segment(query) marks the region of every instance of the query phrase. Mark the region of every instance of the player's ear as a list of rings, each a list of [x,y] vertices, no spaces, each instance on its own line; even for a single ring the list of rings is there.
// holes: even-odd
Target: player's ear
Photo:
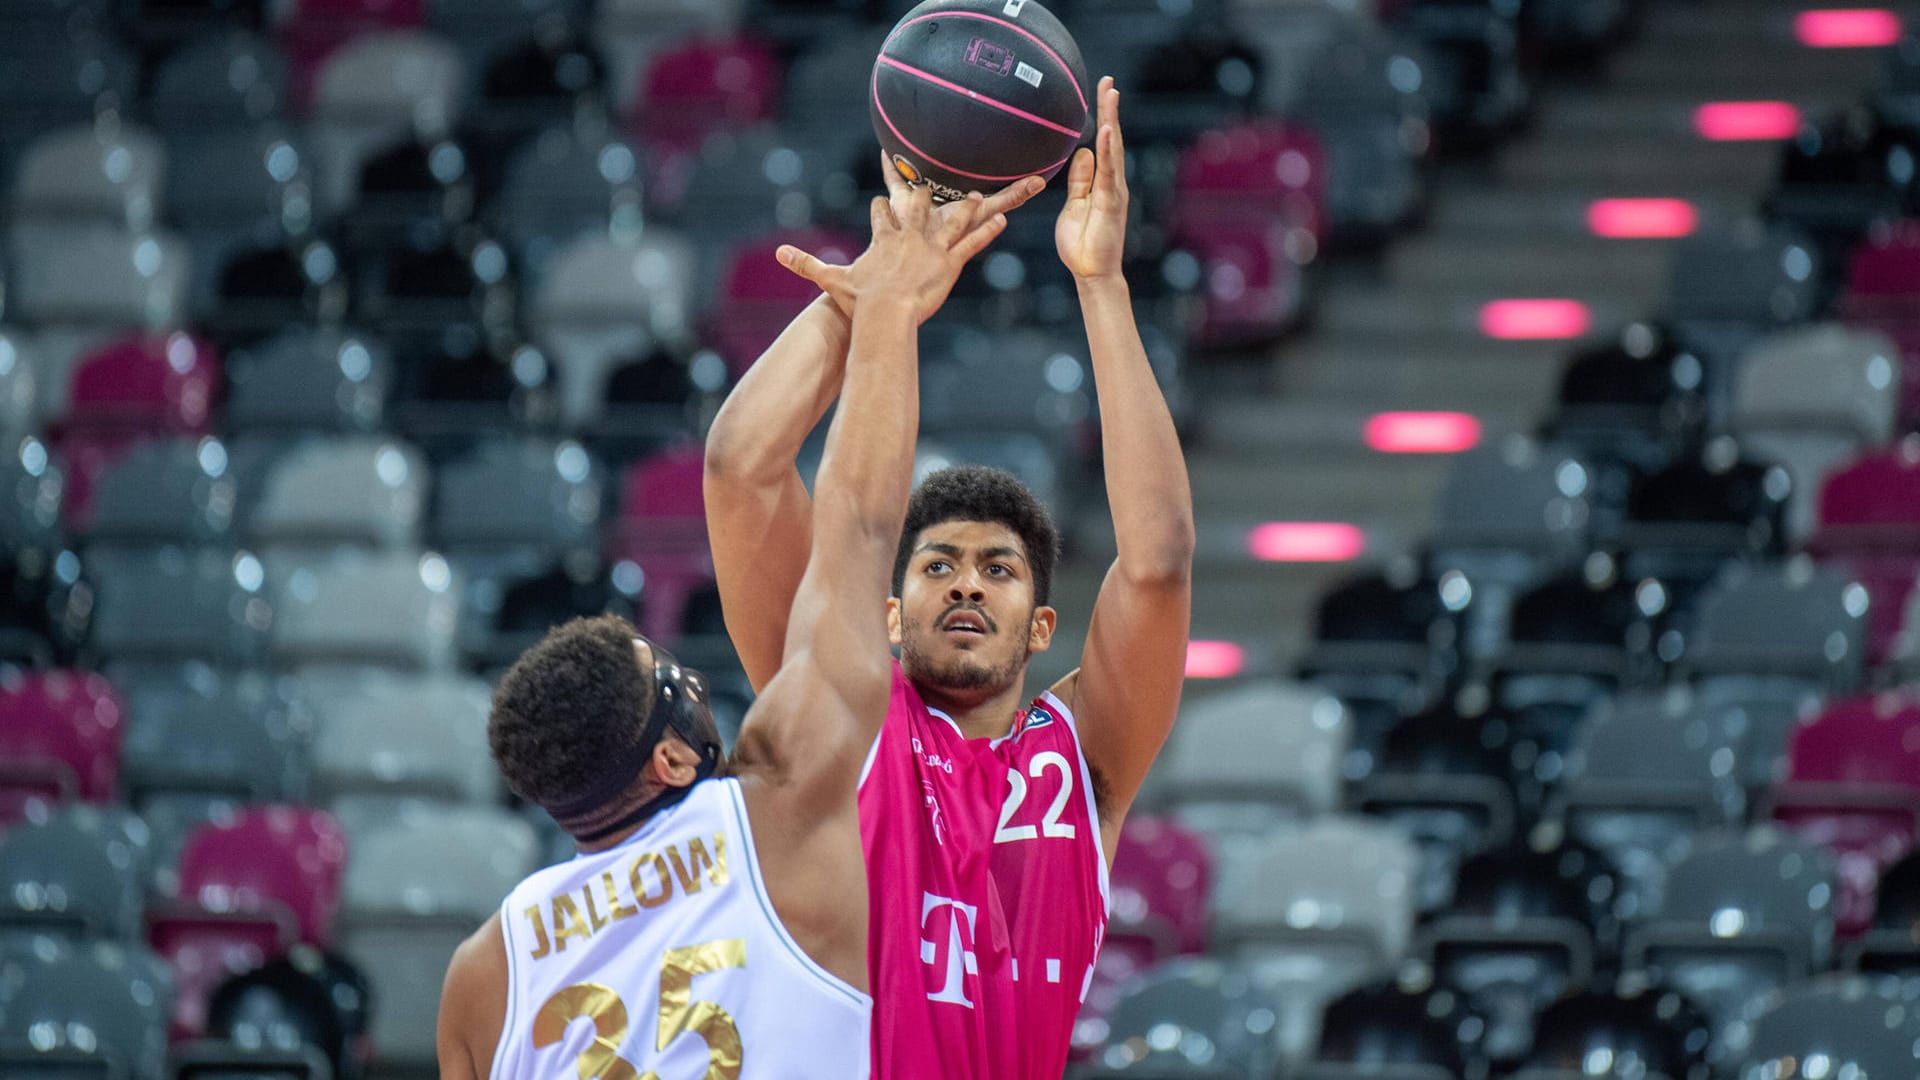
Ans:
[[[697,780],[701,757],[691,746],[677,737],[670,736],[660,740],[655,746],[649,761],[655,779],[668,787],[687,787]]]
[[[901,601],[896,597],[888,597],[887,602],[887,626],[890,645],[897,647],[903,643],[902,631],[902,620]]]
[[[1050,606],[1042,605],[1035,608],[1030,627],[1028,649],[1029,654],[1047,651],[1050,647],[1057,621],[1057,611]]]

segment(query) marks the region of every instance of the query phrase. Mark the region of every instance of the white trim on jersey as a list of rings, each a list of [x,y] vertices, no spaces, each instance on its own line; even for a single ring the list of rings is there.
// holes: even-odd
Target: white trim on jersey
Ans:
[[[1089,821],[1093,834],[1093,851],[1098,873],[1098,880],[1107,915],[1111,917],[1112,903],[1109,879],[1109,869],[1105,855],[1101,819],[1087,757],[1078,734],[1077,723],[1071,710],[1049,689],[1038,698],[1064,719],[1074,740],[1082,788],[1087,807]]]
[[[857,783],[856,788],[863,788],[872,767],[876,759],[884,728],[884,723],[881,731],[877,732],[869,747],[862,765]]]
[[[821,966],[797,944],[778,915],[765,888],[752,831],[740,785],[736,782],[727,786],[733,812],[744,841],[743,845],[748,857],[742,861],[748,870],[755,896],[768,923],[783,946],[788,949],[806,971],[828,989],[842,994],[861,1007],[871,1008],[873,1000],[869,994],[859,990]]]
[[[509,1048],[509,1034],[516,1030],[515,1023],[519,996],[517,992],[519,981],[517,975],[511,914],[508,909],[512,896],[511,892],[502,900],[500,913],[503,942],[506,951],[507,967],[507,1000],[504,1019],[490,1067],[489,1077],[506,1077],[506,1067],[503,1059]]]

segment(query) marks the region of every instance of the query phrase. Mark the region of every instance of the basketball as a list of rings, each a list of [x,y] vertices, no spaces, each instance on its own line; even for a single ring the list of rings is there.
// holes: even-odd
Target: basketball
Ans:
[[[937,200],[955,200],[974,190],[989,194],[1026,175],[1050,176],[1066,164],[1086,133],[1094,90],[1077,46],[1060,20],[1035,0],[926,0],[901,17],[885,41],[873,68],[869,98],[873,127],[889,160],[909,182],[929,184]]]

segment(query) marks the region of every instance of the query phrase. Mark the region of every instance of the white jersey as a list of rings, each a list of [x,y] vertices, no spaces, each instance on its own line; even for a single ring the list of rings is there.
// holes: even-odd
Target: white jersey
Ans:
[[[510,975],[506,1022],[493,1063],[492,1080],[643,1080],[859,1080],[868,1076],[871,999],[811,961],[788,934],[769,901],[737,779],[699,781],[685,799],[652,818],[621,845],[541,870],[512,890],[501,911]]]

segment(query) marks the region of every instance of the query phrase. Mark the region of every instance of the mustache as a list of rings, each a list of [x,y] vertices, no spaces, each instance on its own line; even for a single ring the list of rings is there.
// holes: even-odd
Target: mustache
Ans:
[[[997,633],[997,623],[979,604],[963,601],[954,604],[945,609],[934,624],[936,629],[944,626],[948,620],[954,613],[964,610],[977,614],[985,624],[989,633]]]

